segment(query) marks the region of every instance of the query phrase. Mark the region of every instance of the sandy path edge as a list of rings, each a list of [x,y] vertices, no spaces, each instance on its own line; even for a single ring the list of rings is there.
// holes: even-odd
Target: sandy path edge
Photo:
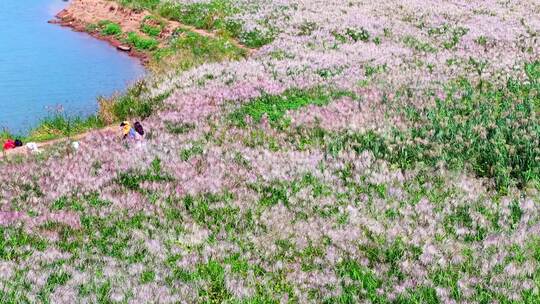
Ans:
[[[69,140],[74,141],[78,141],[83,139],[89,135],[93,133],[99,133],[112,132],[120,134],[119,126],[115,124],[116,125],[110,125],[100,129],[92,129],[88,131],[68,137],[63,137],[47,141],[40,142],[36,142],[38,149],[42,150],[52,146]],[[8,159],[11,157],[18,155],[29,155],[31,154],[29,150],[26,146],[16,148],[5,151],[3,149],[0,155],[0,159]],[[28,143],[24,143],[25,145]]]

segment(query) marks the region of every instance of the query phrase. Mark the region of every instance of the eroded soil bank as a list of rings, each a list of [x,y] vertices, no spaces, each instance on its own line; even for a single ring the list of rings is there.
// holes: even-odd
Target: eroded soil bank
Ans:
[[[94,37],[105,41],[118,48],[122,48],[125,44],[113,35],[105,35],[98,31],[88,31],[88,26],[92,24],[96,24],[101,21],[106,20],[119,24],[123,31],[130,32],[140,33],[140,25],[143,21],[150,13],[143,11],[137,11],[123,7],[115,2],[100,0],[73,0],[68,6],[57,14],[56,19],[49,22],[69,27],[76,31],[82,32],[86,32]],[[130,47],[128,53],[132,56],[139,58],[144,64],[148,64],[149,60],[148,54]],[[160,38],[164,38],[171,33],[164,30]]]

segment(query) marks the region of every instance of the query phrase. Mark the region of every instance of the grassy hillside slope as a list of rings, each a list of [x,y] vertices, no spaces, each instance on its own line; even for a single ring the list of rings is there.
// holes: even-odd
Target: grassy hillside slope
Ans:
[[[54,149],[39,156],[0,162],[0,303],[37,302],[172,303],[538,303],[540,296],[540,61],[540,6],[534,1],[338,1],[162,1],[121,0],[122,5],[152,10],[161,16],[233,37],[246,44],[249,37],[269,37],[252,56],[237,61],[209,62],[177,70],[149,82],[139,95],[146,100],[167,96],[144,122],[149,134],[143,144],[121,142],[110,133],[95,132],[83,141],[77,154]]]

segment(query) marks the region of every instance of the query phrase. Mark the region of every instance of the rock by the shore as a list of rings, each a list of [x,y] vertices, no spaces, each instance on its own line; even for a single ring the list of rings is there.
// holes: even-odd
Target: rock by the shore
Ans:
[[[119,50],[127,52],[131,51],[131,47],[130,46],[122,45],[118,45],[117,48]]]

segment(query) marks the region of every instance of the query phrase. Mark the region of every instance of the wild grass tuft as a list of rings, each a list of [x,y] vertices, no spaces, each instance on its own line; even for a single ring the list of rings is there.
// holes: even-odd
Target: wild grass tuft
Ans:
[[[134,47],[139,50],[145,51],[146,50],[150,51],[154,50],[158,47],[158,43],[159,44],[157,40],[153,38],[148,38],[142,37],[136,33],[134,32],[128,32],[127,35],[126,42],[133,46]]]
[[[144,18],[141,25],[141,31],[146,34],[152,37],[156,37],[160,35],[163,30],[165,26],[165,22],[161,20],[157,17],[151,15]]]
[[[107,20],[103,20],[98,23],[98,27],[101,31],[102,34],[108,36],[116,36],[121,34],[122,30],[119,24]]]

